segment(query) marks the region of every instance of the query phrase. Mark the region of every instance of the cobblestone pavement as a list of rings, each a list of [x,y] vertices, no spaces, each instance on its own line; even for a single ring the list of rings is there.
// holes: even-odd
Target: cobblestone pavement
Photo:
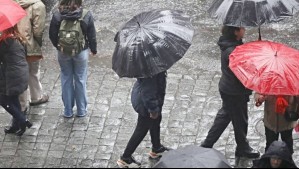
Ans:
[[[45,92],[50,93],[51,99],[48,104],[32,108],[28,117],[34,124],[33,128],[28,130],[22,138],[11,135],[4,135],[3,127],[10,123],[10,116],[1,109],[0,114],[0,167],[116,167],[116,161],[122,153],[135,127],[137,115],[132,109],[130,101],[130,91],[135,80],[129,79],[119,79],[111,69],[111,56],[115,45],[113,41],[114,35],[124,22],[140,12],[158,8],[180,9],[191,15],[196,32],[193,44],[186,56],[169,71],[167,94],[163,113],[162,132],[162,140],[165,145],[174,148],[201,143],[205,137],[221,104],[218,89],[218,82],[221,75],[220,71],[219,51],[216,43],[220,33],[220,26],[207,16],[206,11],[211,1],[202,0],[85,0],[85,6],[92,10],[95,16],[99,46],[99,53],[96,58],[91,58],[88,81],[89,111],[88,117],[82,118],[65,119],[61,116],[63,109],[61,94],[59,68],[56,57],[56,53],[49,41],[46,32],[44,46],[45,59],[42,64],[42,82]],[[298,17],[294,17],[290,22],[263,26],[264,38],[282,42],[299,49],[299,45],[296,41],[298,33]],[[248,137],[252,146],[264,153],[265,141],[262,120],[262,109],[255,108],[252,101],[249,107],[250,112],[249,131]],[[225,132],[217,144],[216,148],[226,155],[233,166],[244,167],[250,167],[251,161],[244,159],[237,163],[234,156],[235,144],[231,125]],[[152,167],[156,161],[150,161],[147,155],[151,145],[148,136],[137,150],[135,155],[138,160],[143,162],[143,167]],[[257,38],[256,29],[249,29],[247,42]],[[293,156],[299,165],[299,150]],[[299,143],[297,140],[294,147],[298,150]]]

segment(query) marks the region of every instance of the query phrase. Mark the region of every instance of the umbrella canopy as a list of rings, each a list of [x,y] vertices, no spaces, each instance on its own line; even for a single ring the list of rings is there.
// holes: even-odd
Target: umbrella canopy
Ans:
[[[20,5],[15,2],[11,0],[0,0],[0,31],[2,31],[14,26],[24,17],[26,16],[26,13]]]
[[[163,155],[161,159],[154,168],[231,168],[231,167],[226,159],[224,155],[222,155],[219,151],[212,149],[208,149],[196,146],[189,146],[184,148],[176,150],[173,150]]]
[[[230,68],[241,82],[245,85],[244,86],[257,92],[262,94],[269,95],[299,95],[299,76],[298,72],[299,68],[299,51],[295,49],[289,47],[282,44],[277,43],[268,41],[257,41],[255,42],[251,42],[237,47],[230,56]]]
[[[269,23],[276,22],[283,20],[284,18],[293,16],[295,12],[297,12],[299,8],[299,0],[215,0],[209,10],[210,15],[215,18],[221,23],[225,25],[239,27],[258,27],[265,23]]]
[[[190,17],[185,15],[184,12],[172,10],[156,10],[148,12],[142,13],[136,16],[127,23],[125,25],[119,33],[117,39],[117,44],[113,56],[113,69],[120,77],[143,78],[151,77],[169,69],[175,63],[183,57],[188,49],[191,45],[192,39],[194,34],[194,30],[190,21]]]

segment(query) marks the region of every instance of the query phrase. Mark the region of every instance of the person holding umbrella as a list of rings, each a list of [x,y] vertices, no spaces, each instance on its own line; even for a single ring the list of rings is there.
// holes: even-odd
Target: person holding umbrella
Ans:
[[[299,103],[299,97],[293,96],[285,96],[282,98],[286,101],[285,108],[285,116],[281,115],[276,112],[276,108],[277,96],[267,96],[260,94],[256,93],[255,95],[256,103],[257,107],[261,106],[265,101],[264,120],[265,130],[267,143],[266,144],[266,151],[268,150],[270,146],[274,141],[278,141],[280,134],[283,142],[284,141],[287,145],[291,154],[293,154],[294,150],[293,146],[294,142],[292,132],[293,134],[293,130],[297,124],[297,120],[299,119],[299,111],[298,107]]]
[[[1,20],[0,30],[1,34],[0,39],[0,104],[8,113],[12,115],[18,129],[15,133],[18,136],[22,136],[26,131],[27,127],[31,129],[32,124],[27,120],[25,114],[23,114],[21,110],[21,106],[19,101],[19,97],[28,87],[29,72],[28,65],[26,59],[26,51],[24,45],[26,44],[26,40],[19,32],[15,25],[26,15],[26,12],[16,3],[10,0],[2,0],[0,3],[0,22]]]
[[[121,157],[117,162],[118,166],[122,168],[140,168],[141,164],[134,159],[132,156],[149,131],[150,132],[151,140],[153,146],[149,156],[154,159],[161,157],[163,153],[170,150],[161,144],[160,135],[160,126],[162,119],[162,109],[166,92],[167,80],[167,70],[174,64],[183,57],[186,52],[191,45],[192,40],[194,33],[189,17],[185,15],[180,11],[164,10],[153,10],[153,11],[141,13],[128,22],[116,35],[115,40],[117,43],[113,58],[113,70],[121,77],[138,78],[133,88],[131,100],[134,108],[138,115],[138,120],[136,128],[124,152]]]
[[[219,87],[220,93],[223,103],[222,107],[219,111],[217,115],[214,123],[206,139],[201,146],[207,148],[212,148],[229,124],[231,122],[232,122],[234,129],[237,146],[236,156],[241,157],[253,158],[257,158],[260,156],[259,152],[255,151],[250,147],[247,139],[248,125],[248,107],[249,97],[252,93],[252,91],[246,88],[238,79],[229,68],[229,57],[233,50],[238,46],[243,44],[242,40],[245,34],[245,28],[239,27],[224,26],[222,30],[222,35],[218,43],[222,52],[221,53],[222,76],[219,83]]]

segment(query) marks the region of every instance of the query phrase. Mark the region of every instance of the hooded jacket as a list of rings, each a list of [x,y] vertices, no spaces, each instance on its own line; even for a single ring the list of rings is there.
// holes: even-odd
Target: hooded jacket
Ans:
[[[22,7],[27,13],[27,14],[17,25],[20,32],[27,40],[26,48],[27,50],[27,56],[30,57],[37,57],[38,55],[39,59],[41,59],[42,53],[41,47],[42,47],[43,34],[45,29],[46,15],[46,10],[45,6],[41,0],[16,0]]]
[[[27,88],[28,87],[29,71],[28,65],[26,59],[26,52],[22,44],[17,40],[12,38],[8,38],[7,40],[0,42],[0,95],[13,96],[17,96],[23,93]]]
[[[62,20],[75,20],[80,19],[83,13],[83,9],[81,8],[75,11],[65,11],[59,12],[61,11],[57,10],[53,13],[53,15],[50,26],[49,36],[52,43],[56,48],[58,47],[59,35],[59,31]],[[83,18],[83,22],[82,20],[81,25],[82,31],[85,37],[85,45],[84,49],[86,49],[90,48],[91,52],[95,54],[97,54],[97,44],[96,33],[93,16],[92,15],[90,11],[88,11],[86,15]]]
[[[293,160],[292,155],[289,150],[287,144],[284,142],[278,141],[274,141],[276,142],[273,142],[266,153],[266,154],[263,155],[260,160],[257,160],[253,162],[253,168],[272,168],[270,163],[270,159],[274,157],[277,158],[282,159],[283,161],[280,167],[281,168],[297,168],[297,167]]]
[[[141,116],[146,117],[150,117],[150,113],[157,113],[161,114],[163,105],[164,105],[164,97],[165,99],[167,81],[166,78],[167,77],[166,72],[163,72],[150,78],[139,78],[133,87],[131,101],[132,99],[132,104],[136,112],[140,114]]]
[[[221,50],[221,64],[222,76],[219,83],[219,87],[220,91],[226,94],[231,95],[251,95],[252,91],[246,88],[234,74],[229,67],[229,57],[236,47],[243,44],[242,40],[240,41],[235,40],[227,38],[223,36],[222,35],[219,40],[218,44]]]

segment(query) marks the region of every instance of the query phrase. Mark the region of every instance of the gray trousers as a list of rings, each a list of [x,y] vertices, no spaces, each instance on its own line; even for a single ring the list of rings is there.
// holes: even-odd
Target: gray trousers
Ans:
[[[22,111],[26,111],[24,110],[29,106],[29,102],[35,102],[39,101],[42,97],[42,86],[40,80],[40,61],[36,61],[38,62],[34,62],[28,63],[29,67],[29,86],[28,90],[23,93],[19,98],[21,106]],[[30,100],[29,98],[30,96]]]

